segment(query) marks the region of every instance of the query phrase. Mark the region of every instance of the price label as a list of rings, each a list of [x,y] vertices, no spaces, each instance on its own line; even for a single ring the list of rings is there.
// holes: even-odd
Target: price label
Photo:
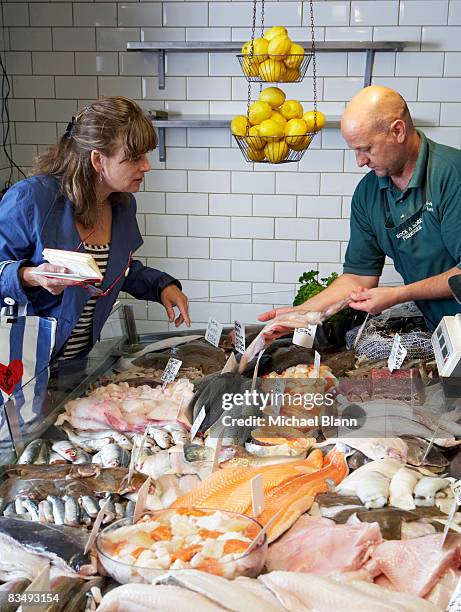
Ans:
[[[206,411],[205,406],[202,406],[202,407],[193,424],[191,430],[190,435],[190,439],[191,443],[192,441],[195,437],[201,425],[204,420],[206,415]]]
[[[306,348],[312,348],[314,341],[317,328],[317,325],[310,325],[305,328],[296,328],[293,337],[293,344]]]
[[[396,333],[394,337],[393,345],[391,351],[390,355],[388,359],[388,368],[392,373],[392,371],[400,368],[404,361],[407,354],[407,349],[402,345],[400,335]]]
[[[170,358],[168,362],[162,375],[161,379],[164,384],[164,386],[168,383],[174,380],[182,364],[182,361],[174,358]]]
[[[320,377],[320,370],[321,358],[320,354],[316,351],[315,352],[314,365],[312,378],[317,379]]]
[[[27,610],[27,612],[44,612],[51,607],[44,597],[43,604],[40,594],[49,594],[53,597],[51,590],[50,579],[50,565],[48,561],[23,593],[25,597],[24,603],[27,602],[27,606],[23,605],[17,609]],[[30,593],[32,605],[29,604],[28,596]],[[55,600],[49,599],[50,603]],[[34,606],[34,599],[36,603]]]
[[[458,582],[456,587],[453,593],[447,608],[447,612],[461,612],[461,578]]]
[[[214,319],[210,318],[208,322],[207,328],[205,336],[205,340],[211,344],[217,347],[219,343],[222,331],[223,325]]]
[[[240,321],[234,321],[235,339],[235,347],[237,351],[242,354],[245,352],[245,327]]]

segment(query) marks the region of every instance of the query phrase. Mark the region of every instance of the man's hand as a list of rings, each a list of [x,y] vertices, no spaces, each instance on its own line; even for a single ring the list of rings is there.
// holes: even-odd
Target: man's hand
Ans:
[[[189,328],[191,324],[189,313],[188,297],[174,284],[170,284],[161,291],[160,296],[161,302],[165,308],[167,313],[168,319],[170,322],[174,322],[176,327],[179,327],[184,321]],[[180,313],[175,320],[175,313],[174,309],[175,305],[179,309]]]
[[[378,287],[370,289],[361,288],[351,293],[350,296],[353,301],[350,303],[350,307],[360,311],[364,311],[373,314],[379,314],[384,310],[401,302],[399,291],[399,287]]]

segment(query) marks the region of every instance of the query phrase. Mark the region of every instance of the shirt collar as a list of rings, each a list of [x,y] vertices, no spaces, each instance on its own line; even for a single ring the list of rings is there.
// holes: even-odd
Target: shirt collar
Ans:
[[[405,190],[424,186],[426,175],[428,151],[428,143],[425,134],[419,130],[416,130],[420,138],[420,147],[415,168],[409,183]],[[390,177],[378,177],[378,185],[380,189],[387,189],[393,186],[392,185],[390,179]]]

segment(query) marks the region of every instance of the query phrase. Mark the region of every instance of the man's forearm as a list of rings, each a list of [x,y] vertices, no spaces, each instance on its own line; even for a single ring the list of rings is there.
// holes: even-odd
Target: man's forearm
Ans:
[[[361,287],[372,288],[378,286],[379,277],[366,276],[362,276],[351,274],[341,274],[331,285],[315,296],[302,304],[300,308],[317,311],[322,310],[335,303],[347,298],[351,292],[356,290]]]
[[[446,299],[452,297],[451,291],[448,285],[448,280],[452,275],[461,274],[461,269],[454,267],[446,272],[429,278],[406,285],[398,287],[399,297],[399,303],[414,300]]]

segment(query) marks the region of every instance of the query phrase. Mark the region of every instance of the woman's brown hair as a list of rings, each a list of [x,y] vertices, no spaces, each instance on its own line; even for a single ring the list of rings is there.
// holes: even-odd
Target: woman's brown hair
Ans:
[[[60,181],[63,194],[73,203],[76,219],[86,228],[93,227],[98,215],[96,188],[97,174],[92,165],[90,156],[92,150],[97,150],[107,156],[112,155],[119,146],[123,147],[126,159],[132,160],[157,147],[157,136],[151,121],[145,112],[133,101],[124,97],[104,97],[83,108],[72,121],[58,143],[39,156],[34,163],[32,175],[43,174],[54,175]],[[117,202],[125,197],[117,194]]]

